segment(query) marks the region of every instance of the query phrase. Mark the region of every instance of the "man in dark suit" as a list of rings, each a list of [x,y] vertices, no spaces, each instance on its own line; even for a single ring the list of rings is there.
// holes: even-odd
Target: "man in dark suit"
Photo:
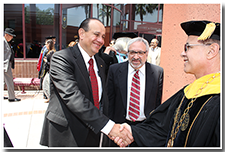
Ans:
[[[108,107],[108,100],[105,88],[105,65],[103,60],[99,57],[95,55],[97,53],[104,43],[105,33],[105,27],[98,19],[88,18],[83,21],[78,29],[79,39],[79,43],[74,46],[54,53],[51,60],[50,71],[50,96],[49,105],[46,112],[43,127],[40,144],[51,147],[96,147],[101,145],[100,139],[103,137],[103,133],[111,137],[121,136],[119,131],[120,125],[116,124],[107,117]],[[129,132],[123,132],[122,139]],[[129,142],[129,137],[123,142]],[[93,81],[94,78],[95,84]]]
[[[161,104],[162,91],[163,83],[163,70],[161,67],[151,64],[146,61],[148,54],[149,46],[147,41],[140,37],[131,39],[128,43],[128,61],[126,62],[111,65],[109,69],[108,78],[108,85],[107,83],[108,88],[109,106],[109,118],[118,123],[123,123],[125,122],[129,124],[135,124],[140,123],[145,120],[150,113],[154,109]],[[134,83],[138,85],[138,88],[133,88],[132,79],[136,72],[138,72],[138,76],[139,80]],[[132,103],[131,99],[137,101],[137,103]],[[134,98],[132,94],[135,94]],[[137,77],[134,78],[137,79]]]

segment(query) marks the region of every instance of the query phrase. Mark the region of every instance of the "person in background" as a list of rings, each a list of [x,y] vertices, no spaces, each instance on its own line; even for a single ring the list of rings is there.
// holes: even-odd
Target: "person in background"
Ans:
[[[4,67],[3,65],[4,73],[4,81],[6,84],[8,92],[8,97],[4,97],[4,99],[8,99],[9,102],[15,102],[20,101],[22,100],[15,97],[14,85],[12,72],[11,68],[15,69],[14,68],[14,53],[9,43],[13,38],[14,37],[16,37],[14,29],[10,28],[6,28],[4,32],[4,38],[3,36],[4,46]]]
[[[118,63],[127,60],[127,55],[126,48],[128,40],[131,38],[137,37],[137,35],[135,33],[131,32],[116,32],[118,33],[114,33],[113,38],[110,43],[109,46],[106,47],[104,46],[100,49],[98,55],[103,59],[106,64],[106,76],[108,73],[109,66],[115,63]],[[117,41],[117,45],[116,42],[116,40]],[[118,42],[117,40],[118,39]],[[124,53],[126,54],[123,54]]]
[[[56,42],[56,37],[54,36],[50,36],[45,38],[45,43],[41,50],[38,60],[37,69],[39,72],[38,78],[39,76],[40,78],[41,72],[42,70],[43,58],[48,51],[46,47],[46,42],[49,40],[53,40],[54,46]]]
[[[117,38],[114,45],[112,46],[116,51],[116,55],[118,63],[120,63],[128,60],[127,44],[130,39],[131,41],[131,38],[127,37],[119,37],[121,38]]]
[[[48,36],[50,37],[48,38],[53,40],[55,50],[58,51],[59,50],[59,46],[60,45],[56,44],[56,36]]]
[[[127,44],[130,39],[133,38],[137,37],[137,34],[136,34],[132,32],[116,32],[118,33],[114,33],[113,38],[115,40],[115,44],[112,46],[116,51],[116,56],[118,63],[125,62],[123,61],[127,61],[128,58],[127,53]]]
[[[152,38],[150,45],[149,52],[147,60],[148,62],[159,66],[160,65],[161,49],[162,48],[158,47],[159,40],[158,42],[158,40],[154,38],[153,40]]]
[[[76,45],[77,42],[73,41],[71,41],[68,45],[68,47],[74,47],[72,46]]]
[[[44,69],[44,73],[43,86],[42,84],[43,88],[43,91],[46,96],[47,96],[47,101],[46,99],[45,103],[48,103],[50,98],[50,77],[49,75],[50,61],[53,54],[54,53],[56,52],[54,45],[53,40],[49,39],[51,40],[47,40],[46,45],[46,46],[48,50],[48,51],[45,55],[43,59],[44,63],[45,62],[44,66],[45,64]]]
[[[118,123],[122,123],[126,122],[130,125],[134,125],[143,122],[152,110],[153,110],[161,104],[163,83],[163,68],[146,62],[148,54],[149,48],[148,42],[144,38],[138,37],[130,40],[127,45],[128,57],[128,61],[122,63],[110,65],[108,76],[108,81],[107,88],[108,86],[109,109],[109,118]],[[133,76],[136,79],[133,82]],[[114,146],[113,145],[112,141],[110,146]],[[135,146],[134,144],[129,146]]]
[[[112,39],[109,44],[109,46],[113,46],[115,43],[115,39]]]
[[[38,72],[39,70],[38,75],[39,80],[40,78],[40,89],[42,89],[42,86],[45,73],[44,72],[45,62],[42,61],[44,61],[43,59],[47,52],[49,51],[46,46],[46,42],[49,40],[53,40],[54,46],[56,41],[56,40],[55,36],[48,36],[50,37],[46,37],[44,46],[42,48],[38,59],[37,68]],[[43,98],[46,99],[47,99],[47,97],[44,93],[43,91]]]

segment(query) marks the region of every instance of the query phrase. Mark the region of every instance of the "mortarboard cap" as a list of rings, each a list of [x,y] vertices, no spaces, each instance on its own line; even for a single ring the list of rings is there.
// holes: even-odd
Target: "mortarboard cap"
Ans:
[[[132,32],[116,32],[118,33],[114,33],[113,38],[114,39],[116,39],[122,37],[126,37],[133,38],[138,37],[137,34],[136,34]]]
[[[56,38],[55,36],[49,36],[45,38],[47,39],[45,40]]]
[[[203,21],[190,21],[181,23],[181,26],[182,28],[188,36],[191,35],[199,36],[198,39],[199,40],[213,39],[220,40],[220,23],[210,22],[212,21],[201,20]]]

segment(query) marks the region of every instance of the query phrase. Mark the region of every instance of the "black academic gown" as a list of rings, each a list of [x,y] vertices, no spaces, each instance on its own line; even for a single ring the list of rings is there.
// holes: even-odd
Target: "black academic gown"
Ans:
[[[174,141],[174,147],[185,147],[183,146],[192,147],[215,147],[220,146],[220,94],[213,94],[211,95],[207,95],[197,98],[189,112],[190,114],[190,120],[187,129],[183,131],[179,130],[176,137]],[[153,147],[167,146],[167,142],[169,138],[174,119],[174,113],[176,109],[179,105],[184,95],[184,87],[169,99],[152,112],[144,122],[135,126],[131,126],[134,139],[137,145],[144,147],[144,146]],[[181,108],[182,114],[187,105],[191,100],[189,100],[185,97]],[[208,99],[212,96],[212,97],[209,101]]]

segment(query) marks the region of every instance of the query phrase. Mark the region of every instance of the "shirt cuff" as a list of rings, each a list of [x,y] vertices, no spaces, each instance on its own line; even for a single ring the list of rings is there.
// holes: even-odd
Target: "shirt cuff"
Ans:
[[[109,133],[112,129],[115,123],[116,122],[114,122],[111,120],[109,120],[106,125],[105,125],[101,131],[102,132],[107,135],[109,134]]]

